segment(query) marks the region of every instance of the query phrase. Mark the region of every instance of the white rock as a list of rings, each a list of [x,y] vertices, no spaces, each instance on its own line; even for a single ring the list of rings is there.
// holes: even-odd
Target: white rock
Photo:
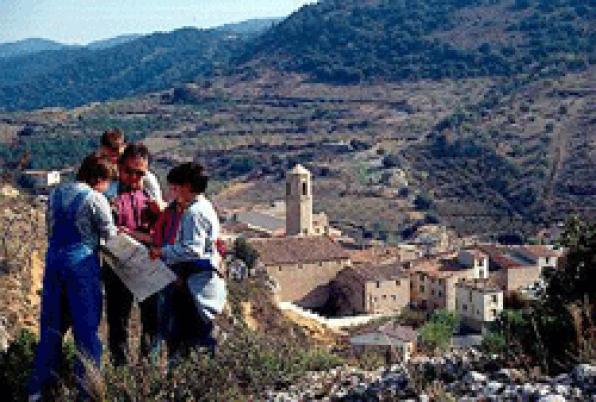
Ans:
[[[490,395],[494,395],[500,393],[504,386],[502,383],[494,381],[490,381],[485,387],[485,393]]]
[[[539,402],[565,402],[566,400],[563,396],[555,394],[549,394],[545,396],[542,396],[539,400]]]
[[[536,391],[536,389],[534,385],[527,383],[523,385],[521,391],[523,396],[528,397],[535,393]]]
[[[464,381],[470,383],[486,382],[487,378],[485,375],[476,371],[470,371],[464,376]]]
[[[558,384],[553,387],[555,393],[560,395],[567,396],[570,392],[570,386],[561,384]]]

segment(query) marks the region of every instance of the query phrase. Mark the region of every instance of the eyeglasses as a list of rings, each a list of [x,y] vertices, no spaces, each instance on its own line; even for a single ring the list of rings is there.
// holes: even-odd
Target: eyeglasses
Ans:
[[[146,175],[146,171],[145,170],[135,169],[125,166],[124,169],[125,173],[129,175],[139,177],[143,177]]]

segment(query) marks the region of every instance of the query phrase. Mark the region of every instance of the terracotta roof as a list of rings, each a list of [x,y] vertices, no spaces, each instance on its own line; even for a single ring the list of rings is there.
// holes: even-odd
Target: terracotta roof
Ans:
[[[392,280],[398,278],[407,277],[408,273],[404,271],[402,264],[388,264],[384,265],[363,265],[353,266],[349,268],[359,276],[366,281]]]
[[[502,269],[512,269],[516,268],[527,267],[528,265],[514,259],[505,252],[508,250],[492,245],[483,245],[478,247],[484,252],[489,255],[490,263],[493,264]]]
[[[349,256],[348,252],[330,238],[325,236],[319,236],[315,237],[291,237],[267,239],[253,239],[249,241],[259,254],[260,261],[266,265],[303,263],[308,263],[341,259],[348,260]]]
[[[547,246],[541,245],[528,245],[520,247],[524,250],[529,254],[537,258],[542,257],[558,257],[559,253],[552,249]]]
[[[397,247],[383,246],[374,246],[361,250],[355,250],[351,252],[351,258],[353,263],[377,264],[388,260],[398,260],[400,256],[400,251]]]

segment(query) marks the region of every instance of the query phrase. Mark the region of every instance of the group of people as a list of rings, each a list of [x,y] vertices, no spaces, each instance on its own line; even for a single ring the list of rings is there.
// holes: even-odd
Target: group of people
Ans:
[[[188,278],[199,273],[202,286],[214,278],[223,278],[219,269],[223,252],[218,241],[219,223],[215,210],[204,194],[209,180],[202,166],[196,163],[185,163],[172,168],[167,176],[169,204],[165,202],[157,178],[149,170],[149,150],[141,143],[126,144],[121,130],[113,129],[103,133],[99,150],[84,159],[77,173],[75,182],[63,184],[54,189],[49,198],[47,214],[48,244],[42,294],[40,324],[40,339],[28,388],[30,401],[41,400],[46,389],[56,383],[63,335],[71,327],[78,353],[74,368],[80,397],[85,400],[86,367],[100,367],[102,346],[98,333],[102,312],[102,283],[105,293],[109,353],[114,366],[121,366],[129,361],[128,339],[128,323],[133,302],[132,294],[108,265],[101,262],[101,245],[120,233],[125,233],[146,245],[151,259],[161,259],[179,278],[169,286],[140,303],[141,327],[141,356],[152,357],[159,356],[161,345],[165,342],[171,360],[186,355],[193,347],[202,346],[213,352],[216,343],[213,334],[212,314],[197,308]]]

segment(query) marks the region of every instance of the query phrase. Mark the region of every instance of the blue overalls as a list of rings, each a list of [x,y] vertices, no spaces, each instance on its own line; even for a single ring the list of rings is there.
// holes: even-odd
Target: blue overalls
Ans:
[[[46,256],[46,268],[44,273],[40,324],[40,340],[37,350],[32,374],[29,384],[29,395],[40,393],[44,387],[56,381],[61,357],[62,338],[67,328],[65,319],[69,316],[78,353],[99,367],[102,351],[102,347],[98,334],[102,304],[99,262],[97,250],[84,243],[75,224],[76,215],[89,192],[88,188],[79,190],[74,199],[68,206],[63,206],[62,199],[63,188],[57,188],[52,204],[54,224]],[[86,382],[84,365],[77,355],[74,368],[80,397],[86,397],[85,386]]]

